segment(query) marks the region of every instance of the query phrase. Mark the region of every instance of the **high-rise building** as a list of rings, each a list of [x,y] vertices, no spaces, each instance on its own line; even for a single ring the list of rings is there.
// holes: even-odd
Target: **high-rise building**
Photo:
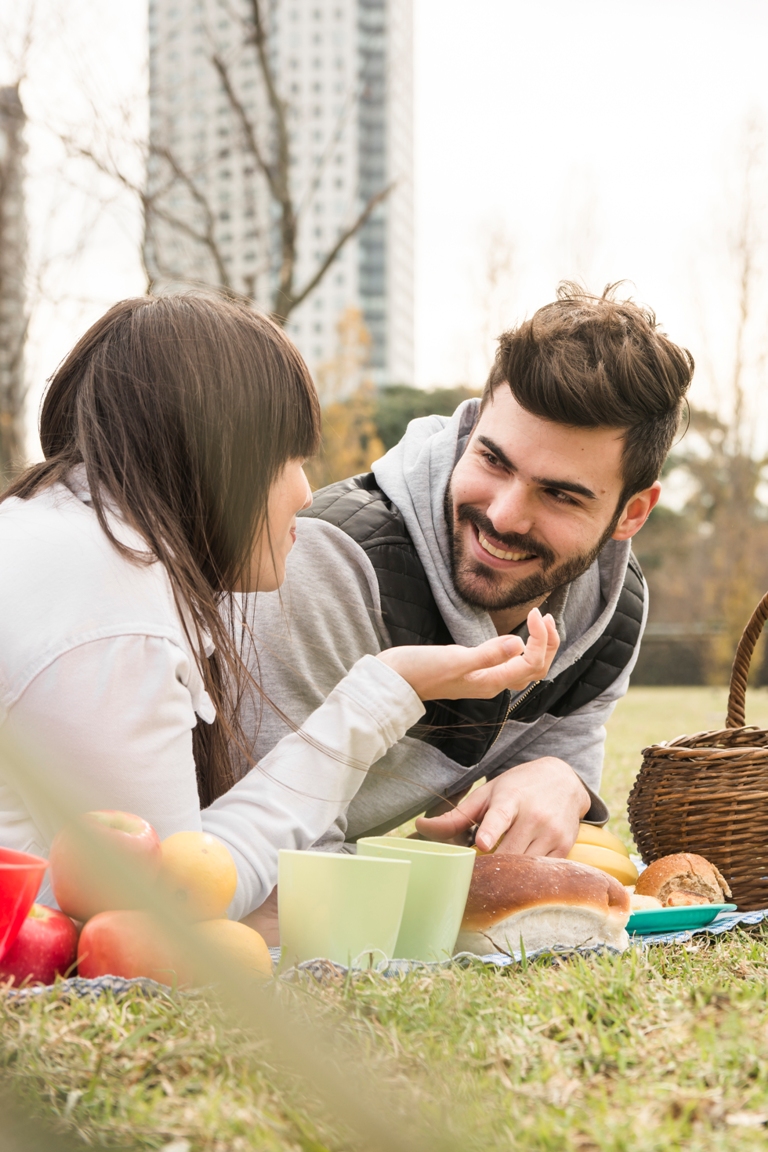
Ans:
[[[297,216],[296,290],[309,283],[328,252],[372,197],[391,185],[391,191],[342,249],[316,288],[292,311],[287,327],[314,371],[338,355],[338,321],[353,308],[359,311],[370,340],[370,370],[376,383],[413,381],[412,0],[259,0],[268,32],[265,52],[287,115],[290,161],[289,184]],[[275,292],[280,256],[280,213],[253,149],[274,165],[277,134],[253,37],[252,0],[150,0],[150,152],[145,253],[150,274],[161,283],[224,282],[269,308]],[[224,87],[230,81],[239,112]]]
[[[22,414],[24,394],[24,349],[27,323],[25,289],[26,235],[23,183],[23,161],[25,149],[23,133],[25,117],[16,87],[1,87],[0,92],[0,490],[11,465],[20,462],[24,453]]]

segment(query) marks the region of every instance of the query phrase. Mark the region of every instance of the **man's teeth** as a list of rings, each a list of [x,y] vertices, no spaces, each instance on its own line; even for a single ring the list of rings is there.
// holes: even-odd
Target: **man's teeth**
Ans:
[[[487,539],[478,530],[478,538],[482,548],[494,556],[504,560],[519,561],[533,558],[533,554],[527,554],[501,550],[491,545]]]

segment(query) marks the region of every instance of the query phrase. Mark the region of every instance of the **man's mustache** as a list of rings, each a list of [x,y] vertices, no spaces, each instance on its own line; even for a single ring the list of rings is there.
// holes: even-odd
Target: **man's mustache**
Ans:
[[[474,525],[484,536],[492,538],[507,546],[509,550],[535,555],[541,559],[545,571],[554,564],[556,559],[555,554],[547,547],[529,534],[507,533],[498,532],[489,518],[472,505],[465,504],[459,506],[456,512],[456,518],[459,523],[465,522]]]

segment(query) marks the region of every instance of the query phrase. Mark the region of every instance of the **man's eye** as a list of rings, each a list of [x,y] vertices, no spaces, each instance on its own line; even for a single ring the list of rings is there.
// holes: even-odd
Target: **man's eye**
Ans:
[[[487,463],[494,467],[500,466],[500,462],[496,456],[489,452],[483,452],[481,454]]]
[[[574,499],[567,493],[561,490],[553,489],[549,489],[548,492],[555,502],[564,505],[579,506],[578,501]]]

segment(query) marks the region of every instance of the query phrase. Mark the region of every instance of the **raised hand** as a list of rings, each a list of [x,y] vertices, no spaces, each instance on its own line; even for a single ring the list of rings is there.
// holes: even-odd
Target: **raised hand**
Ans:
[[[378,654],[378,658],[385,662],[409,682],[422,700],[440,699],[491,698],[504,690],[520,691],[529,684],[546,676],[559,645],[559,639],[552,615],[543,616],[535,607],[528,615],[529,640],[526,644],[517,636],[500,636],[473,648],[456,645],[442,646],[404,646],[388,649]]]

